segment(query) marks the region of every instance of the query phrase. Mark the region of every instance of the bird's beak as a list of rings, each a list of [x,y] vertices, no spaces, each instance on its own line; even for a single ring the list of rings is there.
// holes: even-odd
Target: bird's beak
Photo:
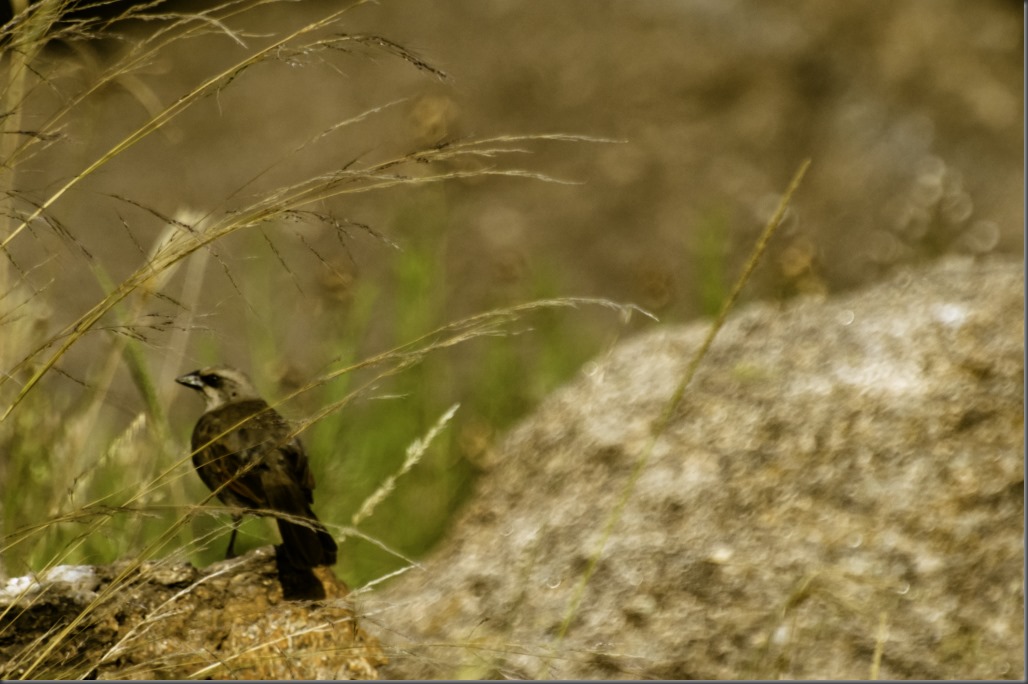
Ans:
[[[198,390],[202,390],[204,385],[200,377],[200,371],[195,371],[176,378],[176,382],[185,386]]]

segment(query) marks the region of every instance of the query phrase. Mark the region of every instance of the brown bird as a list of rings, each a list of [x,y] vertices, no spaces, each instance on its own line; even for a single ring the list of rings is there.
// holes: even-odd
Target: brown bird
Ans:
[[[311,508],[315,483],[302,445],[284,418],[261,399],[247,376],[240,371],[225,367],[210,367],[178,377],[177,382],[202,393],[205,401],[205,411],[198,420],[192,435],[193,463],[202,481],[227,505],[258,514],[284,514],[276,517],[286,557],[293,567],[308,568],[336,563],[337,544]],[[233,528],[226,557],[233,557],[236,534],[242,516],[242,512],[233,515]]]

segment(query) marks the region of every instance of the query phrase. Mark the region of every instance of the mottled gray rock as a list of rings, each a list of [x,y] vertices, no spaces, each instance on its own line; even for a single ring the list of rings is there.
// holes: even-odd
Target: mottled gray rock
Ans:
[[[825,301],[799,300],[784,310],[757,304],[732,315],[650,455],[651,427],[658,419],[709,324],[662,328],[627,342],[586,366],[579,378],[550,397],[499,445],[492,466],[448,538],[426,562],[364,604],[391,633],[381,633],[392,662],[384,674],[391,677],[492,676],[718,678],[868,678],[877,659],[880,678],[1023,678],[1023,265],[1006,261],[947,260],[927,269],[909,271],[870,289]],[[584,574],[614,516],[617,521],[563,640],[557,638]]]

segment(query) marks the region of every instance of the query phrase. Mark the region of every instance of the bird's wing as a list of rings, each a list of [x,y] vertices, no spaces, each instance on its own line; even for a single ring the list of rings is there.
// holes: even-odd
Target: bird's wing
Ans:
[[[194,451],[193,461],[202,480],[213,491],[218,491],[221,500],[231,505],[252,508],[268,508],[268,501],[263,494],[260,471],[265,467],[263,453],[274,449],[274,435],[268,434],[248,419],[267,406],[262,400],[229,405],[201,416],[194,430],[192,442]]]
[[[315,480],[302,444],[298,437],[294,437],[290,442],[282,447],[282,453],[288,462],[296,482],[304,491],[308,504],[313,501],[313,490],[315,486]]]
[[[271,469],[288,475],[289,479],[302,491],[304,500],[309,504],[313,499],[312,491],[315,485],[314,477],[309,465],[308,459],[301,441],[294,433],[292,426],[279,414],[271,409],[254,417],[253,423],[262,434],[271,435],[270,441],[274,442],[276,448],[275,463],[268,464]]]

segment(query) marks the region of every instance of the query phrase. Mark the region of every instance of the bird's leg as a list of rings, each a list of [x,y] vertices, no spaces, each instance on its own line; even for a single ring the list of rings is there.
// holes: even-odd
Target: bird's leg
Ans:
[[[236,558],[236,555],[234,549],[234,544],[237,536],[238,528],[242,519],[242,514],[233,514],[232,517],[233,521],[229,544],[226,553],[226,559]]]

